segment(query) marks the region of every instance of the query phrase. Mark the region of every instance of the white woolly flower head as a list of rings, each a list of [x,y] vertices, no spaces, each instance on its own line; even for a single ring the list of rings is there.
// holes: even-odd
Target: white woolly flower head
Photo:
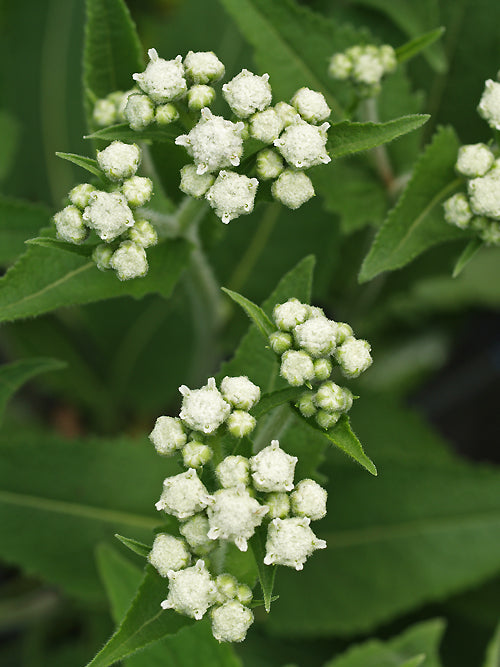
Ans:
[[[266,148],[258,152],[256,159],[256,171],[257,175],[260,180],[267,180],[276,178],[280,175],[284,168],[283,158],[275,150],[268,148]]]
[[[187,100],[189,111],[199,111],[205,107],[209,107],[214,102],[216,94],[214,89],[210,86],[202,84],[196,84],[189,89],[187,95]]]
[[[273,440],[270,445],[263,449],[256,455],[250,459],[250,467],[254,487],[259,491],[268,492],[280,492],[291,491],[294,487],[293,481],[295,468],[298,458],[294,456],[289,455],[279,447],[279,440]]]
[[[216,599],[217,588],[203,560],[198,560],[194,566],[177,571],[170,570],[167,575],[169,579],[169,593],[167,599],[160,604],[163,609],[173,609],[177,612],[200,621],[206,612],[214,603]]]
[[[112,268],[110,263],[113,253],[113,249],[108,244],[104,243],[96,246],[92,253],[92,258],[96,265],[99,270],[104,271]]]
[[[268,517],[272,519],[277,518],[285,518],[288,516],[290,509],[290,495],[285,492],[271,492],[266,497],[266,504],[269,509]]]
[[[240,118],[246,118],[257,111],[262,111],[270,105],[272,98],[272,93],[268,74],[258,76],[247,70],[243,69],[240,73],[222,87],[223,96],[233,112]]]
[[[249,470],[249,461],[247,458],[240,455],[232,455],[224,458],[218,465],[215,470],[217,478],[223,488],[227,488],[239,486],[246,486],[250,483]]]
[[[180,115],[175,105],[171,103],[156,106],[154,116],[155,121],[158,125],[163,126],[168,125],[178,119]]]
[[[201,119],[193,129],[187,134],[178,136],[174,142],[178,145],[184,146],[195,162],[198,174],[216,171],[225,167],[238,166],[243,152],[243,142],[242,135],[244,128],[244,123],[240,122],[234,123],[220,116],[216,116],[207,108],[202,108],[201,113]]]
[[[467,196],[463,193],[457,193],[446,200],[443,205],[444,211],[444,217],[447,222],[456,226],[464,230],[469,224],[473,216]]]
[[[134,225],[134,217],[125,197],[121,192],[112,192],[94,191],[90,196],[88,205],[83,212],[83,218],[88,226],[96,231],[98,235],[103,241],[110,242],[119,236],[130,227]]]
[[[468,191],[470,208],[478,215],[486,216],[495,220],[500,220],[500,169],[493,167],[485,176],[473,179],[468,182]]]
[[[335,411],[345,412],[349,411],[352,406],[353,400],[353,394],[347,389],[342,387],[331,381],[327,382],[324,382],[318,389],[314,397],[314,401],[317,406],[322,409],[330,412]]]
[[[155,107],[152,101],[147,95],[139,94],[133,94],[128,97],[124,111],[124,116],[132,130],[138,131],[142,130],[153,122],[155,118]]]
[[[304,172],[285,169],[273,183],[271,187],[271,191],[274,198],[289,208],[294,210],[300,207],[315,195],[313,184],[309,177]]]
[[[268,511],[267,506],[263,506],[254,498],[250,494],[244,486],[240,486],[217,490],[213,495],[214,502],[208,507],[207,511],[210,528],[207,536],[213,540],[221,538],[233,542],[240,551],[247,551],[247,540],[251,538],[257,526],[261,524],[264,516]]]
[[[301,517],[307,517],[313,521],[323,518],[326,514],[327,491],[312,479],[303,479],[297,484],[296,488],[290,496],[291,508],[294,515]]]
[[[326,120],[332,112],[328,105],[323,94],[305,87],[298,90],[292,98],[291,103],[305,121],[315,124]]]
[[[191,390],[186,386],[182,385],[179,390],[183,397],[181,409],[179,415],[181,419],[187,426],[193,430],[202,432],[206,434],[210,434],[217,430],[227,418],[231,411],[231,406],[223,398],[216,385],[214,378],[209,378],[207,385],[199,389]]]
[[[193,516],[180,525],[179,529],[192,551],[199,555],[207,555],[215,547],[215,543],[207,535],[210,528],[208,520],[204,513],[200,513]]]
[[[347,80],[352,73],[353,65],[352,59],[344,52],[334,53],[330,60],[328,71],[331,77],[340,80]]]
[[[309,382],[313,379],[315,374],[313,360],[305,351],[289,350],[283,354],[281,358],[280,375],[292,386],[300,386]]]
[[[53,215],[58,238],[69,243],[80,244],[88,237],[88,230],[85,225],[80,210],[76,206],[70,205]]]
[[[268,108],[263,111],[255,113],[250,119],[249,131],[251,136],[256,139],[265,143],[272,143],[279,135],[283,128],[283,124],[280,117],[274,108]]]
[[[329,127],[329,123],[324,123],[320,126],[315,126],[303,121],[286,127],[280,137],[274,141],[274,144],[285,159],[290,165],[298,169],[307,169],[316,165],[329,163],[331,159],[326,151],[327,131]]]
[[[187,85],[184,75],[184,67],[182,63],[182,58],[179,54],[174,60],[167,61],[159,57],[156,49],[150,49],[148,53],[150,60],[144,72],[133,74],[133,78],[144,92],[157,104],[161,104],[175,100],[181,97],[186,93]]]
[[[188,78],[196,84],[206,84],[217,81],[225,74],[225,66],[213,52],[197,52],[189,51],[184,59],[185,72]]]
[[[320,428],[327,430],[331,428],[336,425],[343,413],[339,411],[328,411],[321,409],[317,411],[315,417],[316,421]]]
[[[296,404],[296,406],[300,412],[305,418],[309,418],[315,415],[317,411],[317,407],[314,401],[314,392],[310,391],[305,391],[299,398]]]
[[[339,347],[335,350],[335,356],[340,366],[344,376],[350,378],[355,378],[368,369],[372,363],[372,358],[370,354],[371,347],[367,340],[356,339],[353,337],[348,339]]]
[[[129,178],[135,174],[139,166],[141,155],[139,147],[135,144],[129,144],[114,140],[111,144],[101,151],[97,152],[97,161],[100,168],[111,181],[120,181]]]
[[[182,448],[182,454],[184,466],[190,468],[199,468],[206,464],[211,458],[213,453],[210,447],[201,442],[195,441],[190,441]]]
[[[137,207],[144,206],[151,198],[153,190],[152,180],[146,177],[133,176],[124,181],[121,187],[121,189],[127,200],[129,206],[136,208]]]
[[[467,145],[461,146],[458,152],[458,156],[456,166],[457,171],[464,176],[471,178],[484,176],[494,163],[494,156],[490,149],[482,142],[477,144]]]
[[[323,316],[308,319],[303,323],[298,325],[293,329],[293,333],[296,344],[315,358],[332,354],[336,345],[336,323]]]
[[[353,337],[353,332],[352,328],[349,324],[342,322],[336,322],[337,331],[336,340],[338,346],[344,342],[349,338]]]
[[[76,186],[70,191],[68,196],[71,203],[83,211],[89,203],[91,194],[95,191],[95,187],[88,183],[83,183]]]
[[[485,88],[478,106],[478,112],[488,123],[493,129],[500,130],[500,83],[490,79],[485,82]]]
[[[227,428],[230,434],[237,438],[242,438],[249,435],[254,429],[257,423],[255,418],[248,412],[241,410],[234,410],[227,419]]]
[[[284,128],[301,121],[301,116],[293,106],[283,101],[279,101],[274,107],[274,108],[281,120],[282,124]]]
[[[248,629],[252,625],[254,618],[252,611],[247,607],[235,600],[229,600],[220,606],[213,608],[211,612],[212,624],[212,632],[216,640],[220,642],[241,642],[245,639]]]
[[[352,76],[356,82],[370,86],[379,84],[385,72],[384,65],[381,59],[377,48],[369,45],[363,51],[358,58],[353,59],[353,67]]]
[[[207,192],[205,196],[210,205],[221,219],[223,223],[228,223],[233,219],[242,215],[252,212],[258,185],[258,179],[252,178],[229,171],[221,170],[215,182]]]
[[[317,538],[309,526],[310,518],[299,518],[275,519],[269,524],[264,563],[268,565],[276,564],[295,568],[297,570],[301,570],[308,557],[317,549],[326,548],[326,541]]]
[[[129,229],[128,236],[133,241],[144,248],[147,248],[156,245],[158,242],[158,236],[156,231],[152,224],[147,220],[143,219],[138,219],[135,223],[133,227]]]
[[[122,242],[118,248],[113,254],[110,260],[110,267],[115,270],[119,279],[123,281],[141,277],[147,274],[148,268],[148,264],[146,254],[143,246],[131,240]]]
[[[180,172],[181,176],[181,180],[179,186],[180,190],[186,194],[196,198],[202,198],[215,180],[215,176],[211,173],[198,174],[197,168],[195,164],[187,164],[181,168]]]
[[[291,334],[284,331],[278,330],[279,331],[272,332],[269,336],[269,341],[271,349],[277,354],[281,355],[292,347],[293,341]]]
[[[169,456],[186,444],[187,437],[180,419],[167,416],[161,416],[156,419],[155,425],[149,437],[157,452],[162,455]]]
[[[148,561],[158,572],[163,577],[167,577],[168,571],[177,571],[189,565],[190,561],[190,553],[183,540],[168,534],[160,533],[155,538],[150,552],[148,556]]]
[[[155,506],[158,511],[162,510],[174,516],[179,519],[185,519],[204,509],[212,500],[203,484],[198,477],[195,469],[192,468],[185,472],[165,479],[163,485],[163,491],[159,500]]]
[[[309,315],[309,306],[300,302],[297,298],[292,297],[282,304],[277,304],[273,310],[273,319],[279,329],[286,332],[290,331],[296,326],[306,320]]]
[[[260,388],[245,376],[235,376],[237,377],[225,376],[222,381],[220,387],[221,392],[225,400],[229,402],[235,408],[242,410],[248,411],[258,403],[261,393]]]

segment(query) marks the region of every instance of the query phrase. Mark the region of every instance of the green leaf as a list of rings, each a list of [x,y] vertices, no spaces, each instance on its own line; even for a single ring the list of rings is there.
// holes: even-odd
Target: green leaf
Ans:
[[[252,415],[258,419],[263,415],[277,407],[286,403],[295,403],[304,391],[303,387],[290,387],[267,394],[265,394],[261,397],[257,405],[251,411]]]
[[[265,610],[269,613],[273,597],[272,595],[277,566],[264,564],[264,558],[266,554],[266,550],[265,546],[267,535],[267,527],[259,526],[249,541],[257,566],[259,574],[259,579],[263,594]]]
[[[147,558],[151,550],[151,546],[148,545],[133,539],[132,539],[116,534],[115,537],[123,544],[132,551],[137,554],[145,558]]]
[[[479,238],[473,238],[468,244],[460,255],[457,261],[453,270],[452,277],[455,278],[460,274],[465,267],[477,252],[485,243]]]
[[[401,63],[412,58],[426,48],[439,39],[440,39],[445,31],[445,27],[440,27],[414,38],[396,49],[396,56],[399,63]]]
[[[365,453],[361,444],[356,436],[353,432],[350,426],[350,421],[348,416],[344,414],[333,428],[324,431],[312,421],[310,422],[312,426],[324,434],[334,445],[338,447],[346,454],[375,476],[377,475],[377,470],[374,464],[371,460]]]
[[[441,128],[416,164],[413,175],[400,199],[389,215],[376,237],[371,248],[362,265],[359,277],[360,282],[368,281],[381,272],[401,268],[430,247],[444,241],[463,238],[464,232],[445,222],[442,210],[443,201],[459,188],[462,181],[455,176],[454,167],[458,150],[458,141],[452,128]]]
[[[226,288],[222,288],[223,291],[244,310],[250,319],[257,327],[263,337],[267,340],[272,332],[276,331],[276,327],[261,308],[241,295]]]
[[[56,156],[68,161],[81,167],[87,171],[98,177],[99,179],[103,180],[104,176],[95,159],[89,158],[87,157],[69,153],[56,152]]]
[[[0,194],[0,262],[5,263],[10,262],[25,250],[24,242],[38,233],[39,229],[46,225],[50,218],[50,211],[44,206],[5,197]]]
[[[64,368],[67,365],[55,359],[45,358],[30,358],[4,365],[0,367],[0,423],[2,422],[6,404],[13,394],[24,384],[32,378],[39,374]]]
[[[500,663],[500,626],[499,624],[492,639],[488,646],[483,667],[499,667]]]
[[[69,243],[56,238],[46,237],[35,237],[25,241],[26,244],[30,246],[38,246],[46,248],[61,250],[75,254],[86,258],[91,257],[93,251],[97,244],[89,245],[91,244],[80,245]]]
[[[141,141],[152,141],[173,143],[176,137],[180,134],[184,133],[185,129],[177,123],[173,123],[165,127],[151,126],[139,131],[132,130],[128,124],[125,123],[103,128],[95,131],[85,137],[87,139],[98,139],[110,141],[118,140],[130,143]]]
[[[332,125],[328,132],[328,138],[327,147],[329,154],[332,159],[371,149],[377,146],[387,143],[420,127],[431,117],[425,114],[413,114],[382,123],[367,122],[363,123],[345,121]]]
[[[137,566],[133,564],[119,552],[108,544],[104,543],[99,545],[96,550],[96,556],[97,568],[102,581],[106,590],[106,593],[111,605],[111,612],[113,620],[118,623],[124,615],[142,579],[142,572]]]

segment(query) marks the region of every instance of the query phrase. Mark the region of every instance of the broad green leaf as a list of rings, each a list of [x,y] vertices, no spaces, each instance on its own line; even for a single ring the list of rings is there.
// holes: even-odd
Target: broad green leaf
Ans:
[[[142,571],[108,543],[99,544],[96,550],[96,558],[98,571],[105,588],[107,597],[110,603],[112,617],[115,623],[118,623],[125,614],[127,610],[131,600],[140,584],[142,577]]]
[[[49,223],[50,211],[44,206],[0,196],[0,262],[5,263],[10,262],[25,250],[24,242],[37,234],[40,229]]]
[[[0,141],[2,146],[2,150],[0,156],[0,181],[6,178],[11,167],[18,145],[20,134],[20,126],[18,120],[8,112],[3,109],[0,112]]]
[[[302,387],[291,387],[266,394],[261,397],[257,405],[251,411],[252,415],[258,419],[259,418],[271,410],[285,403],[295,403],[303,392],[304,391]]]
[[[430,118],[426,114],[413,114],[382,123],[367,122],[363,123],[345,121],[332,125],[328,132],[327,150],[332,159],[371,149],[375,147],[389,142],[420,127]]]
[[[323,667],[389,667],[415,667],[419,665],[423,667],[441,667],[439,656],[439,644],[444,631],[444,623],[440,620],[435,620],[422,623],[411,627],[399,636],[388,641],[383,641],[376,639],[370,640],[350,648],[342,655],[326,663]]]
[[[255,304],[241,295],[225,288],[221,289],[243,309],[250,319],[257,327],[263,337],[267,340],[270,334],[276,330],[276,326],[272,322],[263,310]]]
[[[0,366],[0,424],[1,424],[6,405],[11,396],[24,384],[31,379],[39,374],[64,368],[65,364],[55,359],[45,358],[32,358],[25,359]]]
[[[137,554],[145,558],[147,558],[151,550],[151,546],[149,546],[139,541],[116,534],[115,537],[123,544],[128,548]]]
[[[185,131],[183,127],[177,123],[173,123],[165,127],[152,126],[138,131],[131,129],[127,123],[106,127],[95,131],[85,137],[87,139],[100,139],[110,141],[119,140],[124,142],[151,141],[172,143],[177,136]]]
[[[500,626],[499,624],[492,639],[487,648],[485,660],[483,667],[500,667]]]
[[[458,148],[458,141],[452,128],[441,128],[416,164],[413,175],[399,201],[390,213],[376,237],[371,248],[362,265],[359,278],[360,282],[368,281],[381,272],[401,268],[430,247],[444,241],[463,238],[463,231],[445,222],[442,210],[443,201],[460,187],[461,180],[456,178],[454,170]]]
[[[452,277],[455,278],[460,274],[465,267],[474,256],[477,252],[484,244],[482,240],[478,238],[473,238],[467,245],[463,251],[460,255],[457,261],[453,270]]]
[[[61,250],[75,254],[87,258],[91,257],[93,251],[97,244],[90,245],[92,244],[79,245],[70,243],[51,237],[37,237],[26,240],[26,245],[31,246],[38,246],[46,248]]]
[[[373,462],[365,453],[361,444],[356,436],[351,429],[349,417],[344,414],[334,427],[325,431],[321,430],[317,425],[313,425],[316,429],[321,431],[334,445],[338,447],[346,454],[353,459],[373,475],[377,476],[377,470]]]
[[[265,545],[267,532],[266,528],[259,526],[249,541],[257,566],[259,574],[259,579],[264,599],[265,612],[269,613],[271,606],[273,589],[277,566],[264,564],[264,558],[266,554],[266,550]]]
[[[94,159],[79,155],[75,154],[68,153],[56,152],[57,157],[59,157],[72,163],[77,165],[96,176],[102,180],[104,177],[103,173],[99,167],[97,161]]]
[[[399,63],[401,63],[412,58],[416,55],[439,39],[440,39],[445,31],[445,27],[440,27],[414,38],[396,49],[396,56]]]

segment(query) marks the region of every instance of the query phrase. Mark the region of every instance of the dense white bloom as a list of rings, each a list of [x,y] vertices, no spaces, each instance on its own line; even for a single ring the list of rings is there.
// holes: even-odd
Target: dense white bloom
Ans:
[[[187,97],[188,106],[191,111],[199,111],[205,107],[209,107],[213,102],[215,98],[215,90],[210,86],[199,84],[191,87],[188,92]]]
[[[167,577],[168,571],[177,571],[187,566],[190,561],[190,554],[184,541],[169,534],[160,533],[156,537],[153,543],[152,548],[148,556],[148,561],[158,572],[163,577]]]
[[[458,172],[467,177],[477,177],[485,175],[487,171],[491,168],[494,162],[494,156],[490,149],[483,143],[477,143],[479,144],[465,145],[459,148],[456,166]]]
[[[283,331],[275,331],[270,334],[269,339],[270,347],[276,354],[281,355],[286,351],[292,347],[293,340],[291,334],[287,333]]]
[[[225,119],[221,116],[216,116],[207,108],[202,108],[201,113],[201,119],[193,129],[187,134],[178,136],[174,142],[179,145],[184,146],[193,159],[197,167],[197,173],[202,174],[226,167],[239,165],[243,149],[242,133],[244,129],[244,123],[240,122],[234,123]]]
[[[135,144],[127,144],[120,141],[114,141],[103,150],[97,153],[97,161],[100,168],[109,179],[113,181],[119,181],[129,178],[134,175],[139,166],[141,155],[139,147]]]
[[[310,418],[316,413],[317,409],[316,405],[314,401],[314,394],[311,390],[303,393],[298,400],[296,406],[299,410],[302,415],[306,418]]]
[[[103,271],[107,270],[111,268],[111,264],[110,264],[113,253],[113,248],[106,244],[100,244],[95,247],[92,254],[92,258],[96,265],[99,270]]]
[[[463,229],[467,227],[473,216],[468,199],[464,193],[457,193],[445,201],[443,205],[444,209],[444,217],[447,222]]]
[[[110,100],[106,98],[97,100],[94,106],[92,117],[97,126],[103,127],[111,125],[116,122],[116,109],[115,104]]]
[[[141,89],[157,104],[161,104],[175,100],[183,96],[188,88],[184,76],[184,67],[182,63],[182,58],[179,54],[174,60],[167,61],[158,57],[158,52],[154,49],[150,49],[148,53],[150,61],[144,72],[133,74],[133,78],[138,84]]]
[[[290,509],[290,497],[288,493],[284,492],[271,492],[266,497],[266,505],[269,509],[268,517],[272,519],[275,518],[284,518],[288,516]]]
[[[214,608],[211,612],[212,624],[212,631],[215,638],[220,642],[240,642],[244,640],[248,630],[254,619],[252,611],[247,607],[235,600],[226,601],[223,605]]]
[[[274,108],[268,108],[263,111],[255,113],[250,119],[249,132],[252,137],[266,143],[272,143],[279,135],[283,127],[282,120]]]
[[[150,247],[156,245],[158,241],[158,236],[156,231],[150,222],[144,219],[141,219],[136,221],[133,227],[128,232],[130,239],[144,248]]]
[[[221,392],[225,400],[229,402],[235,408],[248,411],[257,404],[260,398],[260,388],[251,381],[245,376],[235,376],[237,377],[225,376],[222,381],[220,387]]]
[[[314,357],[319,357],[331,354],[335,348],[336,344],[336,324],[324,316],[322,317],[315,317],[307,320],[303,323],[298,325],[293,329],[293,333],[297,346],[304,350]]]
[[[177,612],[198,620],[202,618],[210,606],[215,604],[217,589],[203,560],[198,560],[194,566],[177,571],[170,570],[167,575],[169,579],[169,593],[167,599],[160,604],[163,609],[173,609]]]
[[[156,419],[155,425],[149,437],[155,448],[159,454],[168,456],[174,453],[174,451],[183,447],[186,443],[187,437],[180,419],[167,416],[161,416]]]
[[[325,120],[329,117],[331,111],[323,95],[304,86],[298,90],[292,98],[291,103],[296,109],[304,120],[311,123],[316,124]]]
[[[178,389],[183,396],[182,406],[179,416],[191,429],[208,434],[213,433],[227,418],[231,410],[231,406],[225,401],[216,386],[214,378],[209,378],[206,386],[196,390],[190,390],[187,386],[183,385]]]
[[[148,268],[148,264],[146,254],[143,246],[130,240],[128,241],[123,241],[118,248],[113,254],[110,261],[110,265],[116,272],[119,279],[123,281],[132,279],[146,275]]]
[[[188,471],[165,479],[163,485],[163,491],[159,500],[155,505],[158,511],[163,510],[167,513],[173,515],[179,519],[185,519],[204,509],[211,501],[208,491],[198,477],[195,469],[190,468]]]
[[[315,414],[316,421],[321,428],[327,430],[333,427],[339,420],[343,413],[339,411],[338,412],[330,411],[326,411],[321,409]]]
[[[274,108],[281,120],[283,128],[290,125],[301,121],[301,116],[293,106],[283,101],[279,101],[274,107]]]
[[[160,126],[169,124],[177,120],[180,114],[174,104],[170,103],[165,104],[157,106],[155,110],[155,120]]]
[[[284,205],[291,209],[297,209],[314,196],[315,192],[312,182],[306,174],[300,171],[295,171],[288,169],[280,174],[276,181],[272,184],[271,189],[273,197]]]
[[[268,74],[257,76],[244,68],[240,73],[222,87],[223,95],[226,101],[236,115],[241,118],[246,118],[257,111],[261,111],[270,105],[272,97],[271,87],[268,82],[269,78]]]
[[[70,191],[68,196],[72,204],[76,206],[82,210],[89,204],[91,194],[95,191],[96,188],[90,184],[86,183],[83,183],[76,186]]]
[[[179,531],[186,540],[193,552],[200,555],[206,555],[214,548],[215,544],[208,536],[209,526],[208,518],[203,514],[196,514],[180,525]]]
[[[180,169],[181,179],[179,187],[182,192],[193,197],[198,198],[203,196],[214,182],[216,177],[211,173],[198,174],[196,165],[192,164],[188,164]]]
[[[473,212],[479,215],[483,215],[493,219],[500,220],[500,169],[495,167],[484,176],[468,181],[469,204]]]
[[[256,425],[256,420],[252,415],[245,411],[241,410],[234,410],[227,419],[227,425],[228,431],[235,437],[242,438],[249,435],[254,429]]]
[[[88,226],[96,231],[96,232],[101,239],[108,242],[113,240],[123,233],[128,228],[133,226],[135,221],[132,212],[127,203],[125,196],[119,192],[112,192],[94,191],[90,197],[89,204],[85,209],[83,213],[83,218]]]
[[[271,492],[280,492],[291,491],[294,487],[293,481],[295,466],[298,460],[297,457],[289,455],[279,447],[279,440],[273,440],[270,445],[263,449],[256,455],[250,458],[250,464],[251,474],[254,486],[258,491]]]
[[[269,524],[264,563],[268,565],[275,564],[293,567],[297,570],[302,570],[305,562],[314,550],[326,548],[326,541],[317,538],[309,526],[310,518],[301,518],[275,519]]]
[[[273,310],[273,318],[278,328],[284,331],[289,331],[306,320],[309,314],[309,308],[306,304],[302,304],[297,298],[290,298],[285,303],[276,305]]]
[[[313,521],[323,518],[326,514],[327,491],[312,479],[303,479],[297,484],[296,488],[292,493],[290,497],[292,511],[296,516],[307,517]]]
[[[207,510],[210,527],[208,537],[215,540],[220,538],[232,541],[240,551],[247,551],[247,541],[254,533],[257,526],[261,524],[264,516],[268,511],[267,506],[260,505],[258,501],[252,497],[244,486],[240,486],[216,491],[213,495],[214,502],[209,506]]]
[[[351,74],[353,67],[353,63],[351,59],[347,54],[341,52],[339,53],[335,53],[331,58],[328,71],[333,78],[340,80],[347,80]]]
[[[277,178],[284,168],[283,160],[280,155],[272,149],[267,148],[262,150],[257,154],[256,161],[256,171],[257,175],[260,180],[267,180]]]
[[[253,210],[258,183],[257,178],[252,178],[229,171],[221,170],[215,182],[207,192],[205,196],[208,201],[215,212],[221,219],[223,223],[228,223],[233,219],[241,215],[249,213]]]
[[[62,240],[70,243],[79,244],[86,240],[88,235],[88,231],[84,223],[80,210],[75,206],[69,205],[54,215],[54,220],[57,232],[57,236]]]
[[[304,351],[288,350],[282,355],[280,371],[281,376],[292,386],[300,386],[308,382],[314,378],[314,365],[310,356]]]
[[[325,380],[329,377],[331,373],[333,368],[333,364],[329,358],[320,358],[314,360],[314,379],[321,382]]]
[[[306,169],[316,165],[329,163],[331,159],[326,151],[327,131],[329,127],[329,123],[324,123],[320,126],[315,126],[305,122],[300,122],[286,127],[280,137],[274,141],[274,144],[289,164],[299,169]]]
[[[317,391],[314,398],[314,401],[318,407],[324,410],[338,412],[336,411],[346,412],[352,407],[353,399],[352,393],[347,389],[340,386],[335,383],[330,381],[322,384]]]
[[[478,107],[478,112],[488,123],[494,129],[500,130],[500,83],[490,79],[485,82],[485,88]]]
[[[375,85],[379,83],[384,73],[384,66],[377,48],[368,46],[360,56],[353,61],[353,68],[352,75],[355,80],[360,83],[370,85]]]
[[[226,456],[218,465],[215,470],[217,478],[222,487],[227,488],[238,486],[247,486],[250,480],[249,475],[249,461],[247,458],[240,455]]]
[[[147,95],[137,94],[133,94],[128,97],[124,111],[124,116],[131,128],[136,131],[140,131],[152,123],[155,118],[155,108],[153,103]]]
[[[209,446],[197,441],[190,441],[182,449],[183,462],[186,467],[191,468],[197,468],[206,464],[212,458],[212,451]]]
[[[133,176],[123,182],[121,189],[127,200],[129,206],[134,207],[142,206],[148,202],[151,197],[153,190],[152,180],[146,177]]]
[[[223,64],[213,52],[197,52],[189,51],[184,59],[184,64],[186,75],[196,84],[206,84],[220,79],[225,74],[225,68]]]
[[[367,341],[353,338],[348,338],[341,346],[336,349],[335,356],[340,366],[344,376],[350,378],[356,378],[363,372],[369,368],[372,363],[372,359],[370,354],[371,346]]]

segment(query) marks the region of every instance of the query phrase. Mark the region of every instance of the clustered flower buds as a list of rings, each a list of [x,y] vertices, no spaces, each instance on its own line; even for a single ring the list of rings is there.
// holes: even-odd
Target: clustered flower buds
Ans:
[[[273,311],[273,319],[277,329],[269,336],[270,346],[281,358],[280,375],[291,385],[297,387],[305,385],[310,388],[299,399],[297,406],[302,415],[307,418],[314,417],[321,427],[327,429],[335,425],[342,415],[351,409],[354,397],[350,391],[329,379],[336,364],[344,377],[351,379],[355,378],[368,369],[372,362],[370,344],[365,340],[355,338],[351,327],[347,324],[333,321],[327,318],[321,309],[304,304],[294,297],[286,302],[276,305]]]
[[[71,190],[68,196],[70,204],[53,216],[58,238],[69,243],[80,244],[87,239],[92,229],[103,243],[96,246],[92,256],[99,270],[113,269],[120,280],[127,280],[145,275],[149,269],[145,249],[157,243],[157,234],[150,222],[142,218],[138,213],[138,209],[149,201],[153,189],[151,179],[135,175],[140,164],[141,152],[137,145],[115,141],[97,154],[97,163],[108,186],[104,191],[89,183],[79,184]]]
[[[338,80],[349,80],[355,85],[361,97],[372,97],[380,92],[381,80],[387,74],[394,72],[397,66],[397,60],[395,50],[389,45],[383,45],[379,47],[374,45],[356,45],[342,52],[336,53],[331,57],[329,65],[329,75]]]

